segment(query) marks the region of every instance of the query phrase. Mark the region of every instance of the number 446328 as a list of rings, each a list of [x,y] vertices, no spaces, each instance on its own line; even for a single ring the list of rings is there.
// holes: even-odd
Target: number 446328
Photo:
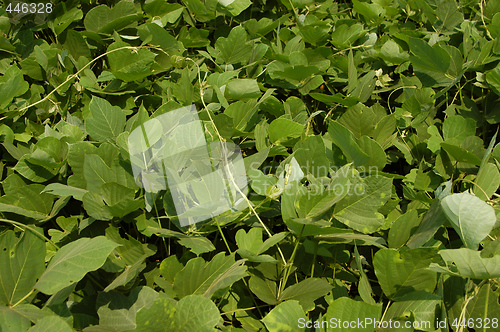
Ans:
[[[7,12],[10,13],[14,12],[17,13],[25,13],[23,14],[34,13],[41,14],[50,13],[53,11],[53,7],[52,3],[48,2],[50,3],[18,3],[13,7],[13,3],[9,3],[6,9]]]

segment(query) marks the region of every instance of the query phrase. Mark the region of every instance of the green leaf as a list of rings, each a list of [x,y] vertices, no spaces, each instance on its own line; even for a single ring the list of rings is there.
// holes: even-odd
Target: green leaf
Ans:
[[[407,242],[411,235],[416,229],[419,226],[418,211],[413,209],[408,211],[404,214],[397,218],[393,223],[389,231],[388,240],[389,247],[394,248],[402,247]]]
[[[123,130],[125,125],[126,119],[125,115],[119,107],[113,106],[106,100],[97,97],[93,97],[89,106],[92,117],[85,120],[85,127],[90,136],[95,139],[101,141],[111,138],[116,138]]]
[[[41,166],[33,163],[29,160],[29,155],[23,155],[22,157],[13,169],[27,179],[37,183],[44,182],[54,177],[58,172],[60,168],[54,168]]]
[[[249,7],[252,3],[250,0],[218,0],[219,6],[220,11],[224,13],[229,16],[233,16],[233,17],[237,16],[243,11]]]
[[[57,183],[51,183],[45,187],[41,193],[48,193],[53,195],[62,196],[72,196],[76,199],[81,201],[83,197],[83,195],[88,191],[83,189],[82,189]]]
[[[64,319],[58,316],[52,315],[54,316],[50,316],[44,317],[38,320],[35,325],[28,330],[28,332],[39,332],[52,331],[69,332],[74,331],[67,323]]]
[[[344,97],[342,94],[338,93],[334,94],[336,95],[330,95],[319,93],[318,93],[313,92],[308,94],[315,99],[324,103],[328,105],[332,105],[339,104],[343,105],[347,107],[353,106],[357,104],[359,100],[357,97]]]
[[[176,331],[183,332],[200,331],[205,332],[212,332],[221,318],[218,308],[211,300],[199,295],[188,295],[179,301],[176,306],[175,323]]]
[[[346,225],[360,232],[367,234],[377,231],[382,225],[384,221],[384,216],[380,213],[376,211],[386,203],[391,196],[392,180],[381,176],[372,175],[353,183],[351,189],[346,197],[337,203],[334,210],[334,217]]]
[[[293,121],[285,118],[280,118],[272,121],[269,127],[269,138],[272,143],[283,142],[290,138],[297,138],[302,134],[304,127],[302,124]]]
[[[198,237],[190,236],[192,237],[187,237],[179,239],[179,244],[180,244],[188,248],[194,253],[198,256],[202,254],[203,253],[210,252],[216,249],[214,245],[213,245],[211,241],[204,237]]]
[[[21,95],[28,91],[30,85],[23,79],[23,75],[20,73],[17,75],[12,77],[5,82],[0,83],[0,109],[6,109],[8,105],[12,102],[13,98]]]
[[[380,53],[380,57],[389,65],[398,65],[405,61],[409,60],[409,54],[406,52],[401,52],[400,46],[392,40],[388,40],[381,48]]]
[[[231,31],[227,38],[222,37],[217,39],[215,43],[215,49],[219,52],[216,58],[219,63],[230,64],[243,63],[247,61],[251,54],[252,48],[250,45],[246,44],[247,35],[244,28],[241,26],[235,26]]]
[[[356,41],[360,38],[364,36],[367,32],[359,22],[350,26],[343,24],[335,28],[336,29],[332,32],[330,42],[336,47],[340,49],[345,49],[351,47],[354,43]]]
[[[115,77],[126,82],[137,81],[142,79],[152,74],[152,72],[150,68],[153,63],[156,56],[155,54],[145,48],[137,49],[124,42],[115,42],[108,47],[107,52],[112,52],[108,54],[108,58],[111,71]]]
[[[306,312],[314,309],[315,307],[314,301],[319,298],[325,296],[333,288],[326,280],[318,278],[308,278],[298,283],[288,287],[283,291],[279,297],[279,301],[297,300],[302,307]]]
[[[239,100],[251,98],[256,98],[260,97],[261,93],[258,85],[256,80],[252,79],[235,79],[227,83],[225,90],[225,97],[229,100]]]
[[[455,116],[450,116],[446,118],[443,124],[443,135],[445,140],[452,139],[450,138],[455,138],[460,141],[463,141],[466,137],[470,136],[474,136],[476,131],[476,122],[472,119],[463,117],[459,115],[453,115]]]
[[[441,47],[437,43],[431,47],[427,42],[421,39],[414,38],[410,38],[409,43],[410,49],[414,56],[410,56],[410,60],[414,68],[415,73],[422,83],[426,86],[446,86],[451,83],[452,83],[455,78],[447,74],[448,69],[450,66],[451,58],[449,54]]]
[[[144,307],[148,308],[158,299],[159,295],[157,292],[150,288],[145,286],[140,286],[133,289],[127,297],[121,293],[115,292],[100,292],[97,296],[97,301],[94,300],[92,304],[98,308],[97,313],[99,316],[99,326],[111,328],[121,331],[128,331],[136,328],[136,316],[138,311]]]
[[[377,171],[381,170],[385,167],[387,158],[385,153],[382,147],[374,140],[367,136],[362,136],[358,143],[361,150],[371,158],[363,165],[370,170],[373,168],[377,170]]]
[[[498,289],[493,292],[492,285],[487,281],[479,290],[477,294],[470,301],[467,306],[467,320],[471,318],[477,321],[482,321],[484,322],[493,321],[493,317],[499,317],[500,313],[500,305],[498,302]],[[480,327],[478,323],[475,329],[476,331],[487,332],[489,329],[489,327],[485,327],[486,324],[480,324],[484,326]]]
[[[496,192],[500,185],[500,173],[497,166],[491,163],[485,163],[480,169],[477,176],[475,181],[476,185],[474,187],[474,194],[478,197],[483,200],[487,200]]]
[[[444,261],[446,261],[448,268],[452,262],[458,271],[459,275],[465,278],[480,279],[491,279],[500,277],[500,255],[496,255],[490,258],[485,258],[481,257],[481,252],[467,248],[461,248],[459,249],[450,249],[440,250],[439,253]],[[436,264],[432,264],[431,268],[440,266]],[[445,270],[440,272],[450,272],[453,270]]]
[[[495,209],[477,197],[465,192],[463,193],[450,195],[444,198],[441,203],[444,212],[450,222],[455,230],[459,235],[466,247],[472,249],[476,250],[479,244],[491,231],[496,222]]]
[[[328,132],[334,144],[340,148],[348,160],[354,162],[355,166],[360,166],[366,163],[371,157],[363,152],[355,141],[354,141],[352,133],[346,128],[337,122],[332,120],[328,128]]]
[[[420,325],[422,330],[427,331],[435,331],[436,314],[441,303],[441,297],[437,295],[424,291],[414,291],[416,292],[409,293],[401,297],[398,301],[391,304],[385,316],[385,319],[395,321],[400,321],[400,325],[403,326],[407,321],[411,322],[412,326],[420,326],[418,324],[425,322],[429,322],[431,326],[426,326]]]
[[[8,306],[0,305],[0,328],[3,331],[26,331],[32,326],[32,322],[21,314],[12,309]]]
[[[158,298],[150,307],[143,307],[136,313],[136,322],[137,328],[132,331],[143,332],[153,331],[159,332],[163,331],[166,332],[174,330],[175,328],[174,318],[176,313],[175,304],[171,300],[163,298]]]
[[[369,324],[364,324],[360,325],[356,324],[354,326],[346,327],[342,322],[356,322],[360,321],[364,323],[367,321],[379,321],[382,308],[381,304],[372,305],[361,301],[356,301],[346,297],[342,297],[335,300],[330,305],[325,316],[325,320],[329,322],[328,327],[326,331],[330,332],[337,331],[355,331],[357,332],[366,331],[365,326],[370,330]]]
[[[491,88],[496,94],[500,96],[500,65],[498,65],[492,70],[487,72],[485,76],[487,82]]]
[[[462,162],[468,163],[476,165],[480,165],[481,163],[481,159],[474,154],[470,152],[463,148],[456,145],[443,142],[442,144],[441,142],[441,147],[457,161]]]
[[[225,256],[223,251],[214,257],[209,263],[200,257],[189,260],[185,267],[175,276],[174,286],[174,290],[178,297],[182,298],[188,295],[195,294],[203,295],[210,298],[213,293],[219,289],[227,287],[236,281],[247,275],[246,271],[246,267],[242,265],[244,261],[234,261],[234,255]]]
[[[298,301],[290,300],[280,304],[272,309],[262,320],[269,331],[291,332],[300,331],[305,331],[305,323],[303,327],[297,326],[300,321],[306,322],[307,320],[304,311],[300,305]]]
[[[40,236],[27,229],[26,229],[18,240],[13,231],[7,231],[0,236],[0,278],[2,286],[0,289],[0,303],[11,305],[15,304],[31,291],[37,280],[43,272],[45,268],[45,242]],[[35,229],[39,232],[43,231]]]
[[[119,31],[129,26],[136,24],[142,15],[138,13],[132,1],[123,0],[119,2],[111,9],[105,5],[96,6],[87,12],[84,21],[85,29],[90,32],[106,34],[111,34],[115,31]]]
[[[413,291],[424,290],[432,292],[436,285],[436,273],[426,269],[431,263],[440,261],[435,248],[418,248],[416,249],[410,249],[402,252],[392,249],[381,249],[375,254],[373,262],[376,276],[385,295],[391,299],[396,299]]]
[[[5,212],[11,212],[31,218],[41,220],[48,218],[52,208],[54,197],[47,193],[42,193],[44,188],[43,185],[36,184],[32,184],[19,188],[15,194],[10,194],[0,197],[0,211]]]
[[[38,281],[35,288],[46,294],[53,294],[71,284],[80,281],[88,272],[96,270],[101,267],[112,250],[118,245],[102,236],[93,238],[82,238],[70,243],[59,249],[50,262],[47,268]]]

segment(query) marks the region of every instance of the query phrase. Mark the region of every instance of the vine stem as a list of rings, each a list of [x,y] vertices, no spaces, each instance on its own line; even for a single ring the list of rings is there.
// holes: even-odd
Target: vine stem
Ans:
[[[287,263],[285,263],[285,269],[286,267],[285,274],[283,279],[283,283],[281,283],[278,292],[278,299],[279,297],[286,286],[288,279],[290,275],[291,269],[293,265],[294,259],[296,255],[302,234],[305,227],[305,223],[302,227],[298,237],[297,238],[295,244],[294,249],[290,258],[290,261]]]
[[[44,240],[48,242],[57,249],[59,249],[59,248],[53,241],[48,238],[42,233],[39,232],[30,226],[22,223],[11,220],[5,219],[0,219],[1,222],[3,222],[11,224],[20,229],[24,231],[27,229],[29,230]]]
[[[91,61],[85,65],[73,75],[68,76],[66,80],[54,89],[48,93],[45,97],[38,101],[24,107],[18,110],[18,112],[22,112],[26,110],[31,107],[35,106],[45,101],[64,85],[76,77],[84,70],[92,64],[101,58],[109,54],[120,50],[127,49],[131,49],[137,51],[137,50],[142,47],[124,46],[104,53],[95,58]]]
[[[187,58],[185,59],[194,63],[198,70],[198,80],[200,88],[200,98],[205,110],[206,110],[209,117],[211,123],[218,137],[221,142],[226,142],[219,132],[203,98],[204,95],[201,78],[201,73],[199,65],[191,58]],[[252,212],[256,217],[270,238],[272,234],[269,230],[253,207],[252,204],[236,183],[233,176],[232,172],[228,170],[228,176],[235,188],[245,201]],[[223,155],[225,159],[226,165],[228,165],[226,149],[225,145],[223,143],[222,147],[223,151]],[[277,247],[284,264],[286,265],[286,260],[282,251],[277,243]],[[221,232],[220,226],[217,221],[216,221],[220,231]]]

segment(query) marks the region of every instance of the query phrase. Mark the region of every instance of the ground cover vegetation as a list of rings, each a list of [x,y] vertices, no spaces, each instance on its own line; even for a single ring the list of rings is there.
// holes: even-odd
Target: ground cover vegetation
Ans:
[[[495,0],[355,0],[351,1],[275,0],[165,0],[129,1],[57,1],[34,12],[27,3],[1,1],[0,18],[0,331],[416,331],[499,331],[500,225],[499,219],[500,147],[496,142],[500,111],[500,2]],[[207,142],[233,142],[242,149],[249,186],[245,209],[232,210],[194,225],[180,226],[170,190],[147,191],[134,179],[127,140],[135,128],[146,128],[158,141],[164,132],[158,127],[143,123],[191,103],[196,106]],[[379,326],[350,324],[359,320],[387,322]],[[162,149],[148,145],[149,154]]]

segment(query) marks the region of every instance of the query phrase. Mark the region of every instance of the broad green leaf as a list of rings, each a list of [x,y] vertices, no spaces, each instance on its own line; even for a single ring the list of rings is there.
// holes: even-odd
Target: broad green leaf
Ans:
[[[419,222],[417,210],[411,210],[408,211],[404,214],[397,218],[393,223],[389,231],[388,240],[389,247],[394,248],[401,247],[406,244],[413,231],[413,234],[418,226],[419,226]]]
[[[244,64],[251,55],[252,47],[246,43],[247,35],[244,28],[241,26],[235,26],[231,31],[227,38],[222,37],[218,39],[215,43],[215,48],[218,52],[217,59],[219,63],[228,64],[234,64],[243,62]]]
[[[87,190],[92,193],[100,193],[102,185],[108,182],[115,180],[115,176],[110,167],[108,167],[104,161],[97,155],[89,155],[85,157],[84,166],[84,177],[87,184]]]
[[[210,252],[216,249],[212,243],[211,241],[204,237],[198,237],[190,236],[192,237],[187,237],[179,239],[179,244],[180,244],[188,248],[194,253],[199,256],[203,253]]]
[[[23,155],[19,161],[13,169],[21,175],[27,179],[39,183],[44,182],[54,177],[58,172],[60,168],[54,168],[41,166],[36,164],[33,164],[30,160],[29,155]]]
[[[304,141],[298,141],[294,148],[295,156],[297,161],[305,171],[306,176],[308,172],[316,177],[326,176],[330,167],[330,163],[326,155],[325,145],[321,137],[317,136],[310,136]]]
[[[186,0],[182,2],[187,6],[187,8],[194,17],[197,20],[201,22],[207,22],[214,19],[216,15],[216,9],[218,4],[218,0],[208,0],[203,2],[199,0]]]
[[[0,329],[3,331],[10,331],[23,332],[28,330],[32,326],[32,322],[21,314],[13,310],[9,306],[0,305]]]
[[[65,185],[58,183],[51,183],[45,187],[41,193],[48,193],[53,195],[62,196],[72,196],[76,199],[81,201],[83,197],[83,196],[87,191],[87,190]]]
[[[157,24],[153,23],[149,23],[142,26],[138,29],[139,34],[144,41],[148,36],[151,36],[151,40],[150,43],[154,45],[159,45],[163,50],[168,51],[172,51],[177,50],[179,46],[176,39],[171,35],[164,29]],[[177,4],[170,4],[173,5],[179,5]]]
[[[53,316],[49,316],[42,318],[36,322],[36,324],[27,331],[29,332],[39,332],[52,331],[69,332],[74,331],[67,323],[64,319],[58,316],[54,315]]]
[[[303,195],[296,204],[297,211],[302,218],[311,218],[319,216],[324,213],[348,194],[350,183],[347,178],[338,178],[327,185],[327,188],[312,188]]]
[[[324,103],[328,105],[334,105],[339,104],[343,105],[347,107],[353,106],[357,104],[359,100],[357,97],[351,97],[353,96],[345,97],[339,93],[334,94],[336,95],[330,95],[319,93],[312,92],[308,94],[315,99]]]
[[[176,315],[176,307],[174,302],[168,299],[163,298],[159,298],[150,306],[139,309],[136,315],[136,322],[137,328],[132,331],[141,332],[149,332],[153,329],[157,332],[165,331],[166,332],[172,331],[176,329],[174,319]]]
[[[383,176],[371,175],[352,184],[351,190],[346,194],[348,195],[335,205],[334,214],[335,218],[351,228],[366,234],[372,233],[378,230],[384,222],[384,218],[382,214],[376,211],[381,207],[389,200],[391,193],[392,180]]]
[[[369,169],[373,168],[377,170],[381,170],[385,167],[387,158],[385,153],[382,147],[374,140],[367,136],[362,136],[358,143],[361,150],[371,158],[363,165],[363,166]]]
[[[135,48],[124,42],[115,42],[108,47],[107,52],[109,52],[108,57],[111,72],[112,72],[115,77],[126,82],[138,81],[152,74],[152,72],[150,68],[153,63],[155,58],[155,54],[148,50],[143,48],[139,49]]]
[[[494,323],[493,319],[500,317],[500,305],[498,301],[499,293],[497,288],[494,292],[491,283],[486,282],[479,290],[467,305],[466,309],[467,309],[466,321],[471,318],[478,322],[483,322],[483,324],[476,324],[475,331],[486,332],[491,329],[486,325],[494,325],[492,324],[484,324],[488,322]]]
[[[417,229],[413,234],[408,241],[406,245],[410,248],[414,249],[422,246],[428,241],[429,241],[439,228],[445,223],[446,217],[442,208],[439,200],[435,200],[426,213]]]
[[[259,299],[268,304],[275,305],[279,303],[277,296],[277,291],[278,291],[277,287],[276,282],[266,278],[263,279],[254,275],[252,275],[248,283],[249,287],[253,294],[255,294]]]
[[[476,165],[480,165],[481,163],[481,159],[474,154],[461,147],[456,145],[443,142],[442,144],[441,142],[441,147],[451,156],[457,161],[462,162],[468,163]]]
[[[225,114],[232,118],[233,122],[233,128],[241,131],[245,131],[246,127],[247,127],[250,120],[258,110],[255,100],[251,100],[247,101],[240,101],[233,103],[225,110],[224,114]]]
[[[302,124],[293,121],[285,118],[280,118],[273,120],[269,126],[269,138],[272,143],[283,142],[290,138],[294,138],[298,137],[302,134],[304,127]]]
[[[379,322],[382,308],[381,304],[372,305],[361,301],[356,301],[346,297],[341,297],[330,304],[324,319],[330,323],[326,329],[327,332],[340,331],[358,331],[356,332],[366,331],[365,327],[369,329],[375,325],[374,320]],[[351,326],[345,326],[342,322],[357,322]],[[363,324],[359,325],[357,324],[360,320]],[[371,322],[370,324],[366,324],[366,322]]]
[[[380,23],[383,19],[385,15],[386,11],[383,6],[375,2],[373,3],[367,3],[354,0],[353,3],[353,7],[356,12],[360,14],[364,17],[366,22],[372,24],[370,25],[375,25]]]
[[[398,301],[391,304],[385,315],[384,321],[385,320],[399,321],[401,326],[405,326],[405,322],[411,322],[411,326],[420,326],[419,330],[428,331],[435,331],[436,314],[442,299],[437,295],[424,291],[415,291],[402,296]],[[381,331],[388,331],[391,329],[381,329]],[[429,322],[430,325],[424,325],[424,323]]]
[[[279,297],[279,301],[297,300],[302,307],[306,312],[315,309],[314,301],[319,298],[326,295],[333,288],[326,280],[318,278],[308,278],[303,280],[298,283],[288,287],[283,291]]]
[[[260,97],[261,93],[258,85],[256,80],[252,79],[235,79],[226,84],[225,91],[225,97],[229,100],[239,100],[251,98],[256,98]]]
[[[405,61],[409,60],[409,54],[406,52],[401,52],[400,46],[392,40],[388,40],[381,48],[380,53],[380,57],[389,65],[398,65]]]
[[[96,6],[87,12],[84,21],[85,29],[90,32],[106,34],[111,34],[115,31],[119,31],[129,26],[137,23],[141,16],[137,11],[132,1],[123,0],[119,2],[111,9],[105,5]]]
[[[10,212],[28,217],[34,219],[43,220],[47,218],[51,211],[54,199],[54,197],[47,193],[42,193],[44,186],[39,184],[32,184],[19,188],[15,194],[10,194],[0,197],[0,211],[5,212]]]
[[[450,138],[455,138],[460,141],[463,141],[466,137],[470,136],[474,136],[476,131],[476,124],[474,120],[469,118],[465,118],[459,115],[455,115],[446,118],[443,124],[443,135],[445,140],[452,139]]]
[[[176,331],[183,332],[199,331],[204,332],[212,332],[221,318],[218,308],[211,300],[199,295],[188,295],[180,300],[176,305],[175,324]]]
[[[233,17],[237,16],[243,11],[249,7],[252,3],[250,0],[218,0],[220,11],[226,14],[230,14],[227,16],[233,16]]]
[[[97,300],[92,303],[94,305],[98,308],[97,313],[99,316],[99,325],[104,327],[111,328],[121,331],[126,331],[136,329],[136,317],[137,313],[140,309],[145,307],[148,308],[158,299],[159,295],[157,292],[150,288],[145,286],[140,286],[133,289],[127,297],[121,293],[112,291],[110,292],[98,292]]]
[[[336,47],[340,49],[344,49],[348,48],[354,44],[354,42],[366,34],[367,32],[359,22],[350,26],[343,24],[335,28],[336,29],[332,32],[330,42]]]
[[[289,300],[280,304],[272,309],[262,320],[269,331],[291,332],[300,331],[305,331],[305,322],[307,321],[303,308],[300,305],[298,301],[293,300]],[[303,326],[301,328],[300,323],[301,321],[304,322]]]
[[[234,261],[234,255],[226,256],[221,252],[214,257],[209,263],[200,257],[189,260],[185,267],[175,276],[174,286],[174,290],[178,297],[182,298],[188,295],[195,294],[204,295],[209,298],[216,290],[227,287],[236,281],[247,275],[246,271],[246,267],[242,265],[244,261]]]
[[[92,117],[85,120],[85,127],[90,136],[96,140],[103,141],[112,138],[116,138],[123,130],[126,120],[125,115],[119,107],[113,106],[106,100],[97,97],[93,97],[89,106]]]
[[[0,82],[0,109],[6,109],[8,105],[12,102],[13,98],[14,98],[23,94],[29,89],[29,84],[23,79],[23,75],[20,73],[17,75],[12,77],[5,82]]]
[[[11,305],[15,304],[31,291],[37,280],[43,272],[45,268],[45,241],[38,235],[33,233],[33,231],[26,229],[18,240],[13,231],[7,231],[0,236],[0,279],[2,287],[0,289],[0,303]],[[41,230],[34,228],[41,234]]]
[[[480,169],[475,180],[474,193],[476,196],[483,200],[487,200],[496,192],[500,185],[500,173],[497,166],[491,163],[485,163]]]
[[[348,109],[345,113],[344,112],[338,121],[339,123],[351,131],[354,136],[358,141],[363,136],[372,136],[375,126],[376,119],[376,115],[371,109],[367,109],[357,108],[353,107]]]
[[[364,153],[357,144],[354,140],[352,133],[346,128],[337,122],[332,120],[328,128],[328,132],[334,144],[340,148],[348,160],[354,162],[355,166],[360,166],[366,163],[370,158],[370,156]]]
[[[479,198],[466,192],[458,194],[453,194],[446,197],[441,201],[442,209],[455,230],[459,235],[466,247],[472,249],[476,250],[479,244],[492,230],[496,222],[495,212],[493,208]]]
[[[500,66],[498,65],[492,70],[487,72],[485,76],[487,82],[491,88],[496,94],[500,96]]]
[[[431,292],[435,289],[437,279],[436,273],[427,269],[432,262],[439,262],[439,257],[435,248],[418,248],[416,249],[410,249],[402,252],[392,249],[381,249],[375,254],[373,262],[376,276],[385,295],[391,299],[396,299],[413,291],[424,290]]]
[[[410,49],[414,56],[410,56],[410,60],[414,68],[416,75],[425,86],[445,86],[451,83],[456,78],[446,74],[450,65],[451,57],[445,50],[437,44],[430,46],[427,42],[422,39],[410,38],[409,43]]]
[[[481,257],[481,252],[467,248],[461,248],[459,249],[446,249],[438,252],[449,267],[452,262],[454,264],[459,275],[465,278],[480,279],[488,279],[500,277],[500,255],[496,255],[490,258],[485,258]],[[433,263],[432,267],[439,267],[439,265]],[[454,270],[447,270],[450,272]]]
[[[50,262],[47,268],[38,281],[35,288],[46,294],[53,294],[67,286],[82,279],[86,273],[96,270],[101,267],[112,250],[118,245],[102,236],[93,238],[82,238],[70,243],[59,249]]]

